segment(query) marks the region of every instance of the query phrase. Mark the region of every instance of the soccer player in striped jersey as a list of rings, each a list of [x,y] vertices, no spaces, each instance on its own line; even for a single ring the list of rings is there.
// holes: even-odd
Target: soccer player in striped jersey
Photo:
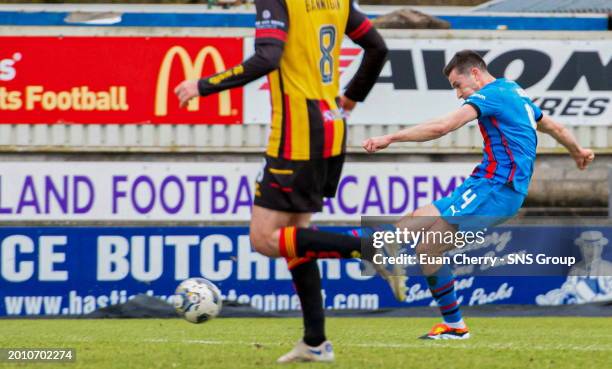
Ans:
[[[594,153],[589,149],[582,148],[567,128],[542,113],[517,83],[503,78],[494,78],[488,71],[484,60],[474,51],[464,50],[455,54],[443,71],[460,99],[465,99],[462,107],[444,116],[402,130],[392,134],[366,139],[362,146],[371,153],[381,150],[395,142],[422,142],[436,139],[458,129],[467,123],[477,119],[484,142],[483,159],[468,179],[449,196],[438,200],[417,210],[400,221],[398,227],[409,226],[411,217],[425,216],[427,220],[426,230],[446,232],[466,227],[473,228],[471,216],[478,217],[479,227],[485,228],[515,215],[526,197],[534,166],[537,142],[536,129],[552,136],[568,150],[579,169],[584,170],[594,159]],[[421,267],[433,296],[443,317],[443,323],[435,325],[431,331],[422,337],[426,339],[469,339],[469,332],[462,318],[454,287],[454,278],[450,265],[428,264]],[[453,245],[422,243],[416,246],[416,253],[431,256],[441,256],[445,252],[453,249]]]
[[[345,115],[353,109],[356,103],[364,100],[376,81],[385,61],[387,50],[384,41],[365,15],[360,12],[351,0],[256,0],[255,54],[241,64],[220,73],[194,81],[184,81],[174,89],[182,107],[191,99],[243,85],[267,74],[272,106],[271,128],[263,171],[257,179],[250,228],[251,245],[259,252],[269,257],[286,257],[301,304],[304,320],[304,337],[292,350],[277,360],[282,363],[298,361],[333,361],[333,348],[325,336],[320,277],[316,258],[354,258],[360,256],[361,246],[360,239],[352,236],[323,232],[309,228],[311,215],[322,210],[323,198],[335,196],[343,165],[346,142],[346,128]],[[358,70],[348,85],[343,96],[339,96],[339,63],[342,41],[345,34],[364,49],[364,55]]]

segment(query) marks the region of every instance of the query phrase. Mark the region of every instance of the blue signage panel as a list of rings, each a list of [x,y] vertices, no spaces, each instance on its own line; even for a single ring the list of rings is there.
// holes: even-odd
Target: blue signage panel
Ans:
[[[169,300],[179,282],[189,277],[201,276],[214,282],[222,291],[226,299],[250,304],[261,310],[274,311],[299,309],[299,301],[293,289],[284,259],[270,259],[251,250],[247,227],[0,227],[0,315],[78,315],[88,313],[96,309],[123,302],[138,294],[148,294]],[[607,272],[612,255],[607,244],[612,232],[607,228],[568,234],[574,244],[586,246],[586,250],[602,250],[598,256],[591,253],[588,257],[596,260],[597,275],[591,276],[582,270],[579,276],[490,276],[466,273],[458,275],[456,285],[463,305],[476,305],[492,303],[552,305],[612,299],[612,273]],[[327,309],[372,309],[433,304],[423,277],[411,277],[408,281],[408,296],[405,302],[395,301],[384,280],[377,276],[362,276],[360,260],[322,260],[320,264],[323,278],[324,302]],[[505,227],[504,246],[500,251],[500,242],[489,242],[489,252],[500,255],[512,253],[525,249],[537,254],[538,249],[556,247],[546,243],[527,243],[523,237],[512,238],[512,227]],[[325,228],[330,231],[345,232],[347,228]]]
[[[78,22],[70,21],[70,12],[56,12],[50,11],[42,12],[6,11],[0,11],[0,24],[19,26],[87,26],[130,27],[253,27],[256,16],[252,13],[216,13],[212,12],[194,13],[142,13],[126,12],[107,23],[99,22]],[[438,15],[438,17],[450,23],[452,29],[481,29],[540,30],[597,31],[608,30],[608,20],[606,15],[596,15],[589,17],[576,17],[572,15],[551,17],[548,13],[538,16],[501,16],[471,14],[469,15]],[[377,14],[369,14],[369,18],[375,18]]]

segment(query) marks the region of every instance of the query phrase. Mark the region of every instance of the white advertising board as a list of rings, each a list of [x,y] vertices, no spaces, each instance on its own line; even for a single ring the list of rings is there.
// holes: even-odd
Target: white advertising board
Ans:
[[[0,162],[0,221],[230,221],[235,222],[248,221],[253,200],[253,185],[262,166],[256,163],[116,162]],[[322,211],[314,220],[359,221],[361,215],[403,215],[438,198],[449,195],[470,174],[475,164],[463,163],[346,163],[335,198],[326,200]]]

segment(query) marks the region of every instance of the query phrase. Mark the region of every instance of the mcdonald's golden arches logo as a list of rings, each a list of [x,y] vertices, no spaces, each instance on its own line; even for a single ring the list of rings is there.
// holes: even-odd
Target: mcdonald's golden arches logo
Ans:
[[[172,46],[166,53],[162,61],[159,71],[156,89],[155,104],[155,116],[166,116],[167,114],[169,83],[171,69],[174,60],[178,55],[186,80],[200,79],[206,61],[210,57],[214,65],[216,74],[226,69],[222,56],[216,48],[212,46],[207,46],[202,48],[193,60],[183,46]],[[230,116],[232,112],[231,99],[229,90],[219,93],[219,102],[218,108],[220,116]],[[199,111],[199,99],[192,99],[188,104],[187,109],[190,111]]]

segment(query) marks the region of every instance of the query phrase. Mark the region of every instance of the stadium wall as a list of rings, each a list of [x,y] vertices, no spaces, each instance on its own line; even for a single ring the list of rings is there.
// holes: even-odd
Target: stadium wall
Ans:
[[[219,100],[206,100],[202,108],[189,112],[173,111],[171,92],[164,104],[170,113],[158,121],[152,120],[155,83],[159,81],[161,59],[143,64],[128,48],[113,52],[107,47],[117,39],[136,41],[165,50],[171,45],[181,45],[194,54],[206,43],[232,40],[234,44],[221,53],[226,63],[243,58],[252,51],[253,30],[237,28],[10,27],[0,28],[0,35],[7,46],[0,58],[13,63],[13,79],[5,84],[10,90],[12,82],[18,89],[33,85],[71,86],[70,76],[80,72],[72,86],[94,81],[100,85],[107,84],[121,73],[130,80],[143,78],[142,84],[127,86],[142,96],[148,92],[147,99],[129,100],[131,107],[138,106],[139,111],[114,114],[86,112],[26,110],[4,111],[0,128],[0,149],[3,160],[18,161],[41,160],[45,161],[100,160],[150,160],[152,153],[159,160],[199,160],[204,157],[228,161],[258,161],[267,139],[269,104],[264,80],[255,82],[230,97],[230,104],[239,116],[221,116]],[[493,68],[530,86],[526,89],[547,112],[568,125],[584,146],[593,148],[599,156],[594,167],[584,173],[576,170],[562,148],[551,137],[539,135],[540,156],[528,202],[530,206],[560,206],[601,207],[607,204],[607,166],[612,163],[612,91],[610,71],[612,36],[609,32],[538,32],[437,30],[383,30],[391,51],[390,60],[367,103],[359,106],[351,118],[347,143],[351,161],[360,162],[382,161],[399,162],[454,162],[459,154],[463,162],[478,162],[482,140],[477,125],[471,125],[433,142],[400,144],[377,156],[363,155],[360,145],[363,138],[399,130],[405,121],[419,121],[453,109],[458,103],[439,71],[440,67],[453,51],[466,47],[481,48]],[[72,64],[87,47],[96,48],[103,45],[113,65],[101,63],[99,68],[79,71]],[[359,57],[354,44],[343,44],[342,79],[344,84],[357,67]],[[38,42],[66,53],[51,68],[42,51],[35,52]],[[82,49],[63,45],[73,39],[80,39]],[[180,66],[167,77],[180,81]],[[28,40],[35,59],[22,51]],[[530,73],[525,73],[524,63],[538,66]],[[43,59],[48,69],[39,68]],[[58,77],[69,82],[53,82]],[[11,60],[18,53],[20,60]]]
[[[241,47],[229,49],[227,62],[240,60],[252,50],[252,29],[161,28],[1,27],[0,36],[7,47],[0,52],[4,93],[37,85],[59,90],[94,83],[104,87],[122,78],[150,83],[130,87],[152,98],[128,102],[136,111],[105,114],[98,112],[23,110],[3,111],[0,127],[0,283],[0,315],[81,315],[144,292],[168,299],[178,280],[199,273],[219,284],[227,298],[272,311],[297,308],[282,259],[273,261],[251,251],[247,236],[248,190],[257,172],[267,135],[267,94],[260,81],[229,98],[240,119],[219,113],[219,100],[210,100],[194,111],[172,111],[170,100],[164,101],[170,113],[156,121],[142,121],[141,116],[154,116],[154,93],[164,53],[172,46],[182,46],[191,58],[208,43],[239,43]],[[594,147],[601,157],[589,172],[578,172],[569,158],[550,139],[542,137],[538,164],[529,204],[547,206],[603,206],[607,200],[607,165],[611,160],[611,78],[580,77],[570,89],[549,91],[550,86],[564,70],[609,73],[611,40],[608,33],[427,31],[384,31],[394,54],[368,103],[360,106],[351,119],[348,141],[349,153],[341,198],[345,203],[334,202],[321,219],[323,223],[357,224],[360,209],[379,214],[403,213],[453,190],[479,159],[481,137],[474,124],[433,143],[403,145],[380,155],[364,155],[359,146],[363,138],[399,129],[405,120],[421,120],[457,106],[452,91],[442,85],[438,68],[428,71],[423,58],[438,64],[454,50],[466,47],[490,47],[490,57],[516,77],[524,75],[521,60],[544,54],[551,60],[550,69],[539,69],[540,77],[531,90],[558,105],[552,108],[571,128],[584,146]],[[610,299],[608,279],[596,283],[589,277],[574,279],[560,276],[542,279],[464,277],[457,285],[466,305],[501,303],[552,305]],[[355,261],[325,261],[326,306],[331,309],[375,309],[405,305],[394,302],[379,278],[363,278]],[[193,208],[197,202],[176,195],[182,179],[189,177],[210,185],[202,190],[210,210]],[[432,301],[423,282],[411,280],[410,305],[430,305]],[[597,240],[581,232],[567,237],[566,242],[608,242],[610,229],[602,226]],[[152,47],[128,48],[116,54],[108,44],[127,37]],[[346,82],[359,57],[347,43],[343,77]],[[88,58],[84,50],[101,45],[91,68],[77,69],[73,63]],[[43,47],[57,53],[56,59],[40,53],[33,61],[23,48],[28,42],[34,55]],[[163,186],[175,192],[150,204],[149,184],[163,196]],[[595,68],[571,68],[576,59],[586,55]],[[140,49],[163,50],[157,59],[132,54]],[[169,71],[175,82],[184,77],[181,70]],[[519,250],[528,241],[517,238],[511,246]],[[74,41],[82,42],[77,48],[64,46]]]

